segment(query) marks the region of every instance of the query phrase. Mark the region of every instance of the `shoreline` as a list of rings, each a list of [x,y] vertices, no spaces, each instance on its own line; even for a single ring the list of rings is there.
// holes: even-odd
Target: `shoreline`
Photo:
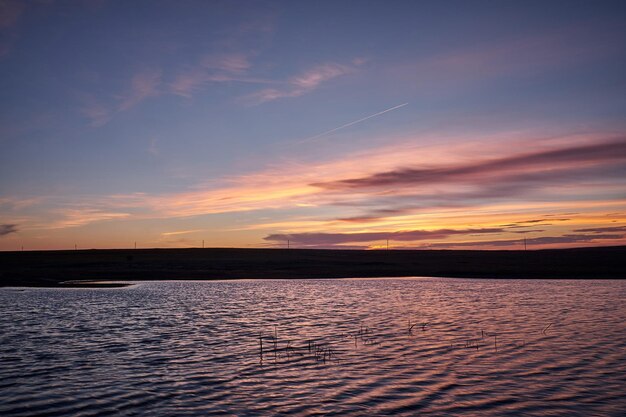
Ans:
[[[71,287],[64,283],[83,286],[87,282],[183,280],[282,279],[383,278],[424,276],[430,277],[505,279],[626,279],[626,246],[565,249],[552,249],[521,251],[437,250],[379,250],[375,251],[298,249],[229,249],[225,248],[189,249],[130,249],[0,252],[0,287]]]

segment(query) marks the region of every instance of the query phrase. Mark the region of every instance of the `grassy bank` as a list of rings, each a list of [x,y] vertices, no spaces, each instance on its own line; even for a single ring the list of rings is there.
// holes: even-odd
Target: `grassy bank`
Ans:
[[[472,251],[432,250],[410,251],[399,250],[379,251],[277,249],[154,249],[0,252],[0,286],[56,286],[60,281],[75,280],[139,280],[289,278],[389,277],[412,276],[507,278],[626,278],[626,246],[528,251]]]

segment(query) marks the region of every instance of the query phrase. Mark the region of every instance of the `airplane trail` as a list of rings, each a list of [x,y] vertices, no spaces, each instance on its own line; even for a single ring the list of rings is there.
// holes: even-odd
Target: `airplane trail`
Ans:
[[[327,135],[334,132],[367,120],[381,115],[408,105],[409,103],[407,102],[376,113],[348,123],[321,133],[311,137],[302,140],[298,143],[305,143]]]

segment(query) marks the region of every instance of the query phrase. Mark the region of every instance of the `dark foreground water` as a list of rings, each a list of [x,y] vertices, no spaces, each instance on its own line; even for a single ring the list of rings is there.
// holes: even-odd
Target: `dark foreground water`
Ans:
[[[104,415],[292,415],[591,416],[626,416],[626,281],[471,280],[422,278],[414,279],[193,282],[151,282],[118,289],[0,289],[0,416],[56,415],[71,416]]]

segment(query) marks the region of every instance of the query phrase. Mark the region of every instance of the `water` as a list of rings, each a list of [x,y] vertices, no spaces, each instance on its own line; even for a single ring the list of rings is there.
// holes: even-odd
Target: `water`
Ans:
[[[421,278],[415,279],[182,282],[148,282],[124,288],[102,289],[0,289],[0,416],[51,415],[74,416],[103,415],[305,415],[612,416],[626,416],[626,281],[477,280]],[[261,359],[259,335],[265,351]]]

